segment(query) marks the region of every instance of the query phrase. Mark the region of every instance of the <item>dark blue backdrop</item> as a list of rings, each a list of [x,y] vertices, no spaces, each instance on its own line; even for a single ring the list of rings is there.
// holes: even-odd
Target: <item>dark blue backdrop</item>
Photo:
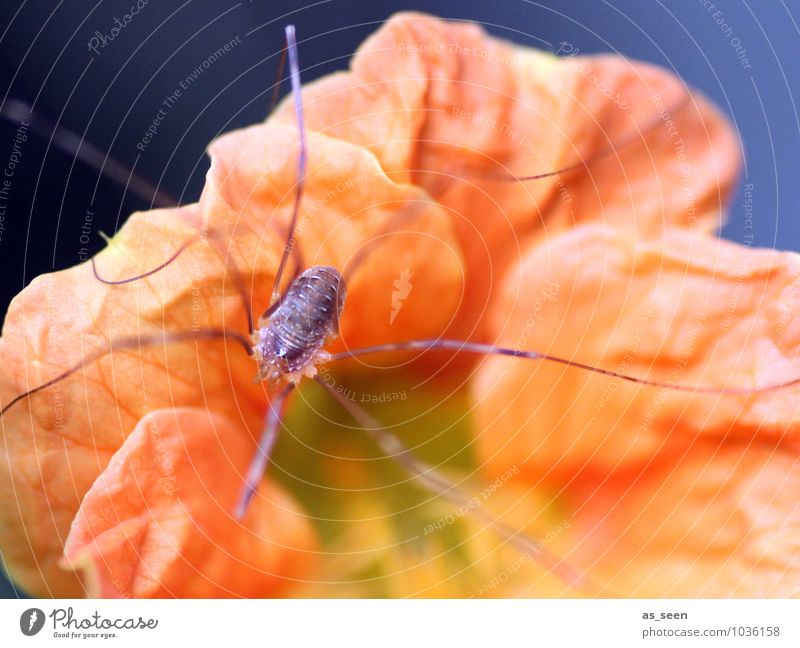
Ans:
[[[90,3],[36,1],[4,4],[0,27],[0,54],[3,97],[23,99],[107,151],[189,203],[198,196],[206,169],[204,146],[218,133],[263,119],[285,23],[296,23],[301,40],[301,61],[305,81],[345,66],[355,47],[393,11],[413,9],[481,22],[494,34],[529,45],[555,51],[559,41],[568,40],[584,52],[613,51],[666,66],[706,93],[731,116],[743,140],[747,158],[743,182],[754,184],[753,211],[755,244],[800,251],[800,223],[795,213],[800,191],[797,173],[800,156],[800,131],[795,96],[800,85],[797,54],[800,49],[800,6],[797,1],[651,0],[448,1],[324,0],[315,2],[196,0],[165,3],[151,0],[115,38],[93,52],[87,46],[97,30],[105,36],[138,0],[119,0]],[[0,241],[0,314],[4,313],[9,299],[38,274],[78,262],[80,226],[91,203],[97,230],[114,231],[120,218],[147,204],[81,164],[31,137],[21,149]],[[136,146],[165,96],[203,59],[238,35],[243,39],[192,86],[191,101],[179,101],[141,157]],[[726,237],[743,240],[742,192],[734,200]],[[12,154],[17,127],[0,122],[0,164]],[[0,595],[17,596],[11,586],[0,582]],[[89,250],[101,248],[102,242],[94,236]]]

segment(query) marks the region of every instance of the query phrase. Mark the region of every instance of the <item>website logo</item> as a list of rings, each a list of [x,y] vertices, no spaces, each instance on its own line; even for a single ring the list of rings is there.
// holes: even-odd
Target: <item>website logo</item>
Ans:
[[[45,620],[45,614],[41,609],[35,608],[31,608],[24,611],[20,618],[20,628],[23,634],[27,636],[31,636],[35,635],[42,630]]]

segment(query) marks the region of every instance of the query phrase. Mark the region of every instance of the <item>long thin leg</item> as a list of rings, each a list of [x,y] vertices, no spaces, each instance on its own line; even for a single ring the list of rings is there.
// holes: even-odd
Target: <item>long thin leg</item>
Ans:
[[[108,177],[125,189],[132,191],[146,201],[157,207],[169,207],[177,205],[179,201],[164,190],[158,188],[128,167],[97,148],[76,133],[52,121],[26,103],[19,100],[9,100],[0,107],[0,115],[15,124],[30,123],[31,129],[43,138],[48,138],[61,150],[84,163],[91,168]]]
[[[152,269],[141,274],[118,280],[110,280],[105,278],[100,275],[97,269],[95,257],[91,257],[91,264],[94,277],[100,282],[109,285],[121,285],[134,282],[145,278],[155,274],[165,268],[178,258],[184,251],[198,240],[197,236],[188,240],[181,245],[175,253],[164,262]]]
[[[300,86],[299,66],[294,26],[286,26],[286,46],[282,51],[270,104],[270,113],[274,109],[279,94],[280,84],[288,51],[290,62],[291,83],[300,136],[300,152],[298,160],[298,178],[293,211],[283,255],[276,274],[270,305],[260,318],[260,322],[269,317],[279,305],[281,297],[280,284],[290,254],[294,253],[297,261],[294,278],[299,274],[304,264],[301,251],[295,244],[295,233],[302,197],[307,159],[306,132]],[[48,123],[48,128],[58,133],[66,151],[72,152],[98,170],[106,171],[120,183],[127,183],[129,177],[134,188],[145,188],[153,191],[157,190],[109,157],[106,166],[100,163],[107,157],[86,143],[84,152],[75,147],[75,141],[80,142],[76,135],[58,126]],[[559,169],[535,175],[501,175],[498,179],[520,182],[547,178],[585,167],[613,153],[629,146],[654,129],[663,121],[660,116],[647,123],[644,128],[631,133],[587,159]],[[397,214],[383,227],[374,240],[367,243],[348,263],[343,273],[345,283],[381,243],[384,235],[391,234],[399,222],[414,216],[414,212]],[[133,282],[155,274],[169,265],[198,239],[193,239],[185,243],[165,262],[142,274],[118,280],[109,280],[102,277],[97,270],[94,257],[91,261],[95,277],[101,282],[111,285],[119,285]],[[13,121],[20,122],[25,104],[13,102],[7,102],[2,115]],[[248,313],[249,331],[253,332],[253,319],[242,283],[234,278]],[[689,104],[690,95],[686,94],[668,113],[675,114]],[[113,174],[120,169],[125,172]]]
[[[239,295],[243,309],[244,309],[247,323],[248,334],[252,337],[254,330],[254,325],[252,308],[250,294],[247,289],[242,275],[235,261],[233,256],[229,253],[229,249],[224,247],[220,241],[221,235],[215,231],[207,230],[201,237],[201,239],[208,241],[215,250],[222,261],[226,273],[228,273],[236,291]]]
[[[330,355],[329,361],[337,361],[372,354],[410,350],[447,350],[485,355],[500,355],[532,360],[540,360],[557,363],[576,368],[643,385],[702,394],[737,395],[749,395],[778,390],[782,388],[800,384],[800,377],[791,380],[762,387],[744,388],[729,388],[683,385],[673,383],[650,380],[534,351],[514,349],[488,344],[476,343],[447,339],[421,339],[376,345]]]
[[[219,241],[224,235],[213,230],[206,230],[201,233],[187,240],[164,262],[152,269],[137,275],[116,280],[107,279],[101,275],[97,268],[96,259],[92,256],[91,264],[94,277],[99,281],[107,285],[122,285],[135,282],[156,274],[171,264],[189,248],[199,241],[206,241],[210,243],[222,261],[225,269],[230,275],[234,288],[240,297],[247,321],[248,332],[251,336],[254,332],[252,309],[248,292],[239,268],[232,257]]]
[[[279,308],[287,291],[283,291],[276,300],[272,301],[265,311],[263,312],[258,321],[258,326],[262,327],[266,325],[266,320]],[[299,247],[295,247],[296,253],[295,255],[298,259],[289,286],[299,276],[303,268],[302,254],[299,250]]]
[[[276,289],[280,298],[280,283],[289,252],[293,249],[297,264],[294,276],[298,275],[303,265],[302,253],[294,243],[294,236],[305,175],[306,159],[305,131],[300,94],[299,66],[293,26],[286,26],[287,45],[282,51],[270,103],[269,112],[273,111],[278,99],[281,81],[288,51],[291,59],[292,87],[296,102],[301,143],[297,189],[293,214],[283,258],[278,270],[273,291],[273,302]],[[70,132],[48,123],[48,128],[56,133],[64,144],[65,151],[72,152],[98,170],[106,172],[118,182],[129,177],[134,188],[151,188],[128,169],[123,176],[118,173],[119,169],[125,169],[111,158],[105,168],[100,162],[105,157],[90,145],[85,145],[86,151],[80,149],[80,142],[76,136]],[[106,279],[98,272],[94,256],[91,261],[94,276],[99,281],[108,285],[121,285],[134,282],[156,274],[174,262],[186,249],[203,238],[212,238],[211,233],[205,232],[203,236],[198,236],[183,243],[172,256],[157,266],[141,274],[117,280]],[[246,313],[249,331],[252,336],[254,328],[253,315],[241,275],[234,263],[231,273],[236,290],[240,293]],[[22,118],[23,106],[14,105],[12,109],[4,110],[3,115],[18,122]],[[222,252],[218,246],[217,251],[226,262],[226,267],[233,262],[229,255]],[[270,308],[261,318],[271,315]],[[161,195],[158,199],[163,199],[166,195]]]
[[[289,227],[287,240],[282,257],[277,270],[273,286],[271,302],[277,302],[281,295],[280,287],[282,278],[288,258],[295,246],[295,232],[303,193],[307,162],[307,142],[301,90],[301,85],[295,31],[294,25],[287,25],[285,29],[289,61],[291,85],[293,94],[298,126],[300,151],[299,149],[296,188],[292,216]]]
[[[278,435],[278,428],[283,418],[287,398],[294,388],[294,384],[289,384],[271,400],[268,413],[256,453],[253,458],[247,472],[245,484],[235,510],[236,519],[242,519],[253,496],[263,476]]]
[[[588,158],[559,169],[533,175],[525,175],[503,174],[497,176],[497,180],[520,182],[538,180],[563,174],[582,168],[587,168],[596,162],[612,154],[630,146],[658,127],[664,120],[659,116],[646,123],[644,127],[628,134],[617,141]],[[383,236],[391,234],[399,223],[416,215],[416,212],[406,213],[402,212],[393,216],[378,233],[373,240],[366,243],[348,263],[343,272],[344,281],[348,283],[352,275],[367,259],[382,242]],[[691,101],[688,93],[669,110],[667,114],[674,114],[683,110]]]
[[[501,174],[495,179],[516,182],[533,181],[568,173],[575,170],[589,167],[598,161],[631,146],[638,141],[642,141],[642,137],[657,129],[664,121],[660,114],[646,123],[643,128],[636,130],[614,142],[588,158],[579,161],[556,170],[530,175]],[[673,106],[667,110],[667,114],[673,115],[682,111],[690,102],[691,97],[688,93]]]
[[[527,558],[538,562],[566,583],[587,593],[599,593],[600,589],[588,582],[586,578],[549,551],[540,543],[533,540],[482,510],[473,506],[474,498],[425,463],[417,459],[399,439],[383,427],[365,410],[328,385],[323,379],[317,376],[316,381],[371,435],[383,452],[403,468],[428,490],[447,499],[490,527],[501,537],[521,552]]]
[[[9,403],[0,408],[0,417],[7,413],[10,408],[19,402],[58,383],[110,353],[122,350],[156,346],[188,341],[199,341],[213,339],[231,340],[241,345],[248,354],[252,354],[251,342],[244,336],[236,332],[225,331],[224,329],[204,329],[204,330],[184,332],[169,332],[162,335],[151,335],[132,338],[121,338],[110,342],[108,347],[97,350],[54,378],[13,398]]]

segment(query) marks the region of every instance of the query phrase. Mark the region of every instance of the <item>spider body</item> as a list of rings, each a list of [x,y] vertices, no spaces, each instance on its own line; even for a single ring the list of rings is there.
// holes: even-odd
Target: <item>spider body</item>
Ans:
[[[259,329],[254,333],[254,352],[259,365],[257,380],[268,380],[273,386],[284,381],[295,384],[304,376],[312,378],[316,375],[318,362],[328,357],[322,347],[338,334],[338,322],[344,306],[346,291],[346,285],[339,271],[330,266],[313,266],[299,275],[291,284],[273,312],[262,318]]]

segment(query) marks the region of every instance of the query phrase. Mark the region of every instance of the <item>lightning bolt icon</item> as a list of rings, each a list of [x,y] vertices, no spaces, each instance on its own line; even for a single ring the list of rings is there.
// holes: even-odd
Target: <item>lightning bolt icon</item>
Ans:
[[[392,325],[399,312],[403,305],[403,302],[409,295],[413,286],[410,281],[412,274],[409,268],[405,268],[401,273],[399,278],[393,282],[394,290],[391,295],[392,299],[391,303],[392,307],[390,315],[390,325]]]
[[[36,610],[32,610],[29,621],[29,629],[30,631],[33,627],[37,619],[38,614]]]

